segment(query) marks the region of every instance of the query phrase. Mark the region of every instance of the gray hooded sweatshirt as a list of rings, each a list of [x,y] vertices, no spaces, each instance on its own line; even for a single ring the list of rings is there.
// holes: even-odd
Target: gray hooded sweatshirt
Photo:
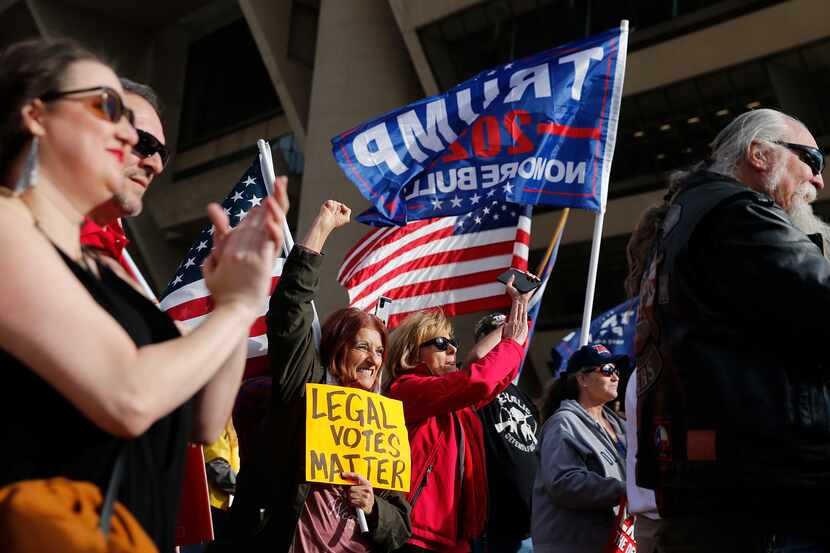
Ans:
[[[574,400],[564,400],[560,407],[544,424],[537,452],[540,462],[533,489],[532,504],[532,535],[535,553],[602,553],[610,540],[615,518],[615,509],[625,492],[625,461],[604,429]],[[625,443],[624,429],[620,418],[606,406],[603,413],[613,427],[618,439]]]

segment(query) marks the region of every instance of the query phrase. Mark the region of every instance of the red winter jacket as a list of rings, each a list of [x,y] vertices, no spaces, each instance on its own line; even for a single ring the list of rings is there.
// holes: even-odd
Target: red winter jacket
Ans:
[[[398,376],[390,385],[388,395],[403,402],[412,455],[412,479],[408,500],[415,503],[411,512],[412,536],[408,543],[434,551],[469,552],[469,540],[480,536],[484,528],[487,510],[487,486],[482,428],[473,410],[490,402],[515,378],[523,356],[523,348],[511,339],[504,339],[484,357],[459,371],[440,376],[432,376],[424,364]],[[463,442],[463,473],[460,464],[458,444]]]

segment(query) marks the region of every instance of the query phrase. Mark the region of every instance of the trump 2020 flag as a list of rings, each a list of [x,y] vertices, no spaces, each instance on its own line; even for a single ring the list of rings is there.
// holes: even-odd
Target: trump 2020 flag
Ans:
[[[213,309],[213,300],[203,278],[201,266],[213,248],[212,240],[214,229],[212,225],[207,225],[202,231],[177,269],[174,277],[162,295],[160,307],[174,319],[193,327],[198,326]],[[251,209],[260,205],[268,193],[257,156],[254,161],[221,204],[233,227],[240,223]],[[270,295],[278,282],[284,262],[284,258],[279,258],[273,270],[271,288],[268,296],[263,298],[262,308],[249,332],[245,378],[259,376],[268,372],[267,357],[267,342],[265,316],[268,309]]]
[[[599,343],[604,345],[614,354],[627,354],[632,360],[636,320],[636,313],[638,305],[638,297],[634,297],[601,314],[590,323],[590,330],[589,343]],[[578,331],[573,331],[564,337],[560,343],[553,348],[551,355],[553,362],[551,368],[555,376],[565,368],[565,364],[570,357],[580,346],[579,342],[580,336]]]
[[[540,204],[600,211],[605,202],[615,142],[627,47],[627,21],[623,21],[619,28],[483,72],[443,94],[412,103],[332,138],[333,155],[345,174],[382,215],[399,226],[413,220],[466,213],[480,207],[483,196],[524,204]]]

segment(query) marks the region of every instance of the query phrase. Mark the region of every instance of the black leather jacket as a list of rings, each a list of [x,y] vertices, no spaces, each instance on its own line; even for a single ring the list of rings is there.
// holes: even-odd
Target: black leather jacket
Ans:
[[[637,332],[639,450],[637,464],[637,483],[656,490],[661,514],[725,511],[785,510],[797,517],[798,506],[811,504],[811,496],[826,503],[830,486],[830,372],[827,365],[830,327],[825,320],[830,311],[830,265],[812,239],[793,226],[785,212],[768,197],[722,175],[701,171],[690,176],[668,212],[643,281]]]

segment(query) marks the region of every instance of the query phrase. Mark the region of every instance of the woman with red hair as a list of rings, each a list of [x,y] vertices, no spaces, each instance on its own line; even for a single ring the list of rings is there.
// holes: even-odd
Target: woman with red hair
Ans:
[[[240,536],[240,521],[247,521],[249,528],[242,534],[255,537],[234,544],[239,551],[345,552],[392,551],[403,545],[410,535],[409,505],[400,493],[384,490],[374,491],[370,483],[357,473],[343,473],[343,477],[357,482],[351,486],[305,482],[306,404],[306,383],[323,383],[379,391],[388,332],[377,317],[353,308],[339,309],[322,325],[319,356],[315,348],[312,324],[314,317],[312,301],[317,291],[323,246],[330,232],[349,222],[350,208],[329,200],[323,204],[308,234],[294,247],[285,263],[280,281],[271,299],[267,317],[269,357],[272,374],[270,412],[255,434],[258,441],[255,453],[244,459],[232,512],[236,534]],[[361,534],[356,518],[356,508],[363,511],[370,531]]]

